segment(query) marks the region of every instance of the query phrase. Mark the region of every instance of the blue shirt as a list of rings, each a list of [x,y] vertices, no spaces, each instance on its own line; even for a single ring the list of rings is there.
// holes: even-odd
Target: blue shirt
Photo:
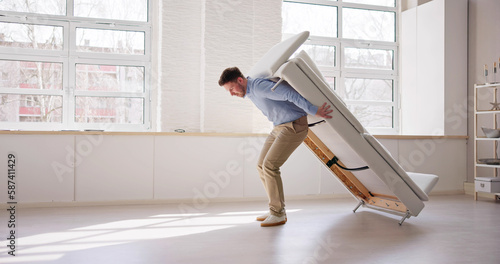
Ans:
[[[275,126],[297,120],[299,118],[308,114],[314,115],[318,112],[318,107],[313,105],[303,97],[287,83],[283,81],[273,92],[271,89],[276,83],[267,79],[255,78],[257,79],[247,78],[247,88],[245,97],[248,97],[263,113]]]

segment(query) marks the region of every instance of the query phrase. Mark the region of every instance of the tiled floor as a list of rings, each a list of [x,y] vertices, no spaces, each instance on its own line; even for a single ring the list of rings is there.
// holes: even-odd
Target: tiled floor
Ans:
[[[73,207],[49,208],[25,208],[16,210],[17,227],[16,256],[7,255],[8,248],[6,239],[0,249],[0,263],[121,263],[250,263],[254,264],[269,263],[406,263],[500,263],[500,202],[483,199],[475,202],[471,196],[459,195],[455,196],[432,196],[419,216],[408,219],[402,226],[397,225],[400,217],[360,207],[356,214],[351,211],[357,203],[353,198],[309,200],[289,200],[287,204],[288,223],[284,226],[263,228],[254,220],[266,207],[265,202],[241,202],[188,205],[177,204],[155,205]],[[0,228],[2,239],[7,237],[7,214],[3,211]]]

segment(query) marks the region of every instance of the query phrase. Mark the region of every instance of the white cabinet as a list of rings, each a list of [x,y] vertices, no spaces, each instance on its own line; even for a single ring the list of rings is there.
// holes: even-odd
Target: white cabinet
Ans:
[[[467,122],[450,122],[450,119],[457,119],[459,114],[454,110],[466,108],[467,92],[467,20],[468,4],[467,0],[434,0],[417,7],[402,12],[401,33],[401,121],[402,133],[408,135],[467,135]]]
[[[26,134],[2,134],[0,137],[0,152],[3,159],[0,165],[0,175],[2,179],[0,182],[0,202],[4,203],[7,202],[7,157],[9,153],[14,153],[16,162],[16,177],[14,178],[16,189],[15,197],[17,202],[25,203],[46,202],[70,202],[74,200],[74,194],[75,176],[73,168],[75,167],[74,142],[74,135],[50,135],[44,134],[40,135]]]
[[[496,200],[500,195],[500,179],[499,175],[500,165],[499,151],[500,131],[499,120],[500,122],[500,104],[499,93],[500,83],[495,83],[491,84],[478,84],[474,85],[474,166],[475,192],[474,198],[477,200],[478,192],[483,192],[494,193]]]

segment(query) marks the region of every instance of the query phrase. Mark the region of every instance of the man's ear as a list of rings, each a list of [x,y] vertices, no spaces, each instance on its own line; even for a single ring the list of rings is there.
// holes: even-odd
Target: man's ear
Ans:
[[[243,78],[241,77],[237,77],[237,83],[239,84],[243,84]]]

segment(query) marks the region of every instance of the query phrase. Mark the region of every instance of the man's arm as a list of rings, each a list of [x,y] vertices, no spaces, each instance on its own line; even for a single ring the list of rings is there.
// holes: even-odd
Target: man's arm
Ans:
[[[286,82],[282,82],[273,92],[269,89],[265,92],[269,99],[278,100],[283,100],[289,101],[293,103],[301,108],[309,114],[329,119],[333,117],[329,115],[333,110],[329,108],[332,107],[325,102],[321,107],[315,106],[306,99],[300,95],[297,91]]]

